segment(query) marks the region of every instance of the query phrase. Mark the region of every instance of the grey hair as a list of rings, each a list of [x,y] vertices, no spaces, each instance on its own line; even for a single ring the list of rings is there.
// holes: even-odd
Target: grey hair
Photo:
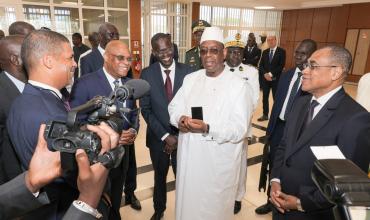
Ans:
[[[59,33],[52,31],[39,30],[35,30],[26,36],[22,45],[21,52],[21,57],[25,68],[28,73],[35,65],[38,65],[37,61],[42,57],[47,54],[57,54],[63,51],[62,47],[63,43],[69,43],[69,40],[63,35]]]
[[[340,46],[332,45],[322,48],[325,49],[329,49],[330,53],[330,58],[334,64],[338,64],[342,66],[343,70],[343,72],[346,76],[348,74],[351,68],[352,62],[352,56],[350,52],[345,48]]]

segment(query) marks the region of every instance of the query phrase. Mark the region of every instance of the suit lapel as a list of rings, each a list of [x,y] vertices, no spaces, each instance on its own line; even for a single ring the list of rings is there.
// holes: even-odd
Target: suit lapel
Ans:
[[[154,79],[155,83],[158,87],[158,89],[165,100],[167,100],[166,92],[165,91],[163,79],[161,70],[159,62],[155,63],[157,64],[153,64],[153,72],[152,72]]]
[[[105,74],[102,68],[100,70],[99,68],[98,75],[99,79],[100,77],[100,82],[98,82],[101,87],[103,90],[105,94],[109,95],[112,91],[112,89],[106,76],[105,75]]]
[[[326,104],[322,108],[315,117],[310,124],[301,135],[298,140],[297,139],[304,120],[306,119],[303,115],[297,124],[296,130],[295,137],[296,142],[290,152],[287,156],[289,156],[293,154],[301,148],[307,144],[310,140],[328,121],[332,116],[345,94],[343,87],[342,89],[332,96]],[[307,110],[311,100],[312,96],[308,96],[308,100],[304,106],[306,107],[302,110]],[[300,113],[303,113],[301,109]]]
[[[181,82],[183,78],[184,77],[182,72],[177,63],[175,63],[175,74],[173,90],[173,93],[174,97],[180,87],[181,83]]]
[[[1,72],[0,75],[0,81],[2,81],[3,83],[0,82],[0,83],[4,88],[4,89],[11,98],[13,100],[18,96],[21,94],[18,89],[14,84],[8,77],[5,73],[6,72]]]

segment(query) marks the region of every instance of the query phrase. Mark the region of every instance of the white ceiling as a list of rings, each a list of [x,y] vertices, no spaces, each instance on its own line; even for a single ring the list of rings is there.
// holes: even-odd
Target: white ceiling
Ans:
[[[204,4],[218,6],[239,7],[243,7],[252,8],[256,6],[273,6],[279,10],[291,9],[308,8],[313,8],[326,7],[339,6],[344,4],[359,3],[366,2],[370,2],[370,0],[188,0],[194,2],[200,2]]]

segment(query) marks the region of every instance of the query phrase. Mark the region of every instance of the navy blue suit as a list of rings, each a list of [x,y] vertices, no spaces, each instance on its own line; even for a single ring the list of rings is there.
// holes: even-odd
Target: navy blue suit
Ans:
[[[150,91],[147,95],[140,99],[140,106],[142,109],[142,114],[147,124],[146,141],[146,145],[149,149],[154,171],[154,194],[153,199],[155,211],[161,213],[166,209],[166,179],[170,163],[172,163],[172,168],[175,174],[176,168],[176,151],[172,152],[171,156],[172,160],[170,160],[170,155],[164,152],[165,142],[160,139],[167,133],[178,136],[178,130],[170,124],[170,120],[168,110],[169,101],[166,95],[162,74],[159,62],[157,62],[142,70],[141,78],[147,81],[151,87]],[[175,62],[175,76],[173,84],[173,97],[182,85],[184,77],[191,72],[190,67],[184,64]]]
[[[308,112],[312,96],[309,95],[298,98],[295,102],[290,113],[287,118],[284,134],[276,153],[271,175],[272,178],[277,178],[281,180],[282,192],[298,197],[305,212],[301,212],[293,210],[284,214],[278,213],[274,213],[273,220],[291,220],[295,219],[306,220],[315,220],[319,219],[334,220],[334,217],[331,211],[333,205],[327,200],[314,183],[311,177],[311,170],[316,159],[309,146],[322,146],[337,145],[347,159],[351,160],[365,172],[369,171],[368,170],[370,159],[370,114],[341,89],[328,100],[328,101],[317,114],[309,125],[301,133],[301,129],[305,121],[305,116]]]
[[[123,184],[126,180],[125,194],[133,193],[136,188],[136,174],[137,170],[134,145],[125,146],[126,152],[120,166],[111,170],[109,176],[111,190],[110,195],[112,204],[112,208],[109,219],[120,219],[119,209],[120,207],[122,195]],[[109,96],[112,91],[112,89],[106,77],[102,68],[101,68],[95,72],[90,73],[83,76],[77,80],[73,87],[71,95],[71,107],[75,107],[85,103],[96,96]],[[135,100],[129,98],[126,102],[126,107],[131,109],[136,108]],[[128,115],[130,123],[134,123],[137,117],[137,112]],[[129,122],[124,122],[124,130],[130,128]],[[123,84],[130,79],[124,76],[121,80],[122,84]],[[126,178],[126,172],[127,174],[127,179]]]
[[[36,87],[26,83],[23,93],[14,101],[8,116],[7,124],[9,135],[14,146],[16,152],[20,160],[23,171],[27,169],[37,143],[39,129],[41,124],[45,123],[51,120],[66,121],[67,112],[61,99],[57,98],[51,91]],[[36,210],[28,215],[29,219],[61,219],[62,216],[68,208],[72,201],[78,197],[78,190],[59,179],[45,187],[45,189],[48,193],[51,203]],[[48,145],[50,148],[50,141],[48,141]]]
[[[285,123],[284,121],[281,121],[279,117],[285,100],[288,95],[289,86],[294,75],[296,68],[293,68],[282,74],[280,78],[275,96],[275,100],[272,109],[271,114],[266,133],[269,139],[271,155],[273,155],[280,141],[283,134]],[[297,93],[294,98],[293,103],[299,97],[303,95],[307,94],[299,88]],[[287,109],[288,113],[291,109]]]
[[[91,52],[84,56],[80,58],[80,75],[82,76],[86,74],[94,72],[103,67],[104,61],[103,57],[98,49],[99,48],[93,48]]]

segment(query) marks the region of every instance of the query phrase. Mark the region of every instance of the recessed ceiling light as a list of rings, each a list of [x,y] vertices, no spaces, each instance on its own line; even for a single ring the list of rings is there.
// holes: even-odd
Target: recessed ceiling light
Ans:
[[[263,10],[269,9],[273,9],[276,7],[272,6],[257,6],[253,8],[258,9],[265,9]]]

